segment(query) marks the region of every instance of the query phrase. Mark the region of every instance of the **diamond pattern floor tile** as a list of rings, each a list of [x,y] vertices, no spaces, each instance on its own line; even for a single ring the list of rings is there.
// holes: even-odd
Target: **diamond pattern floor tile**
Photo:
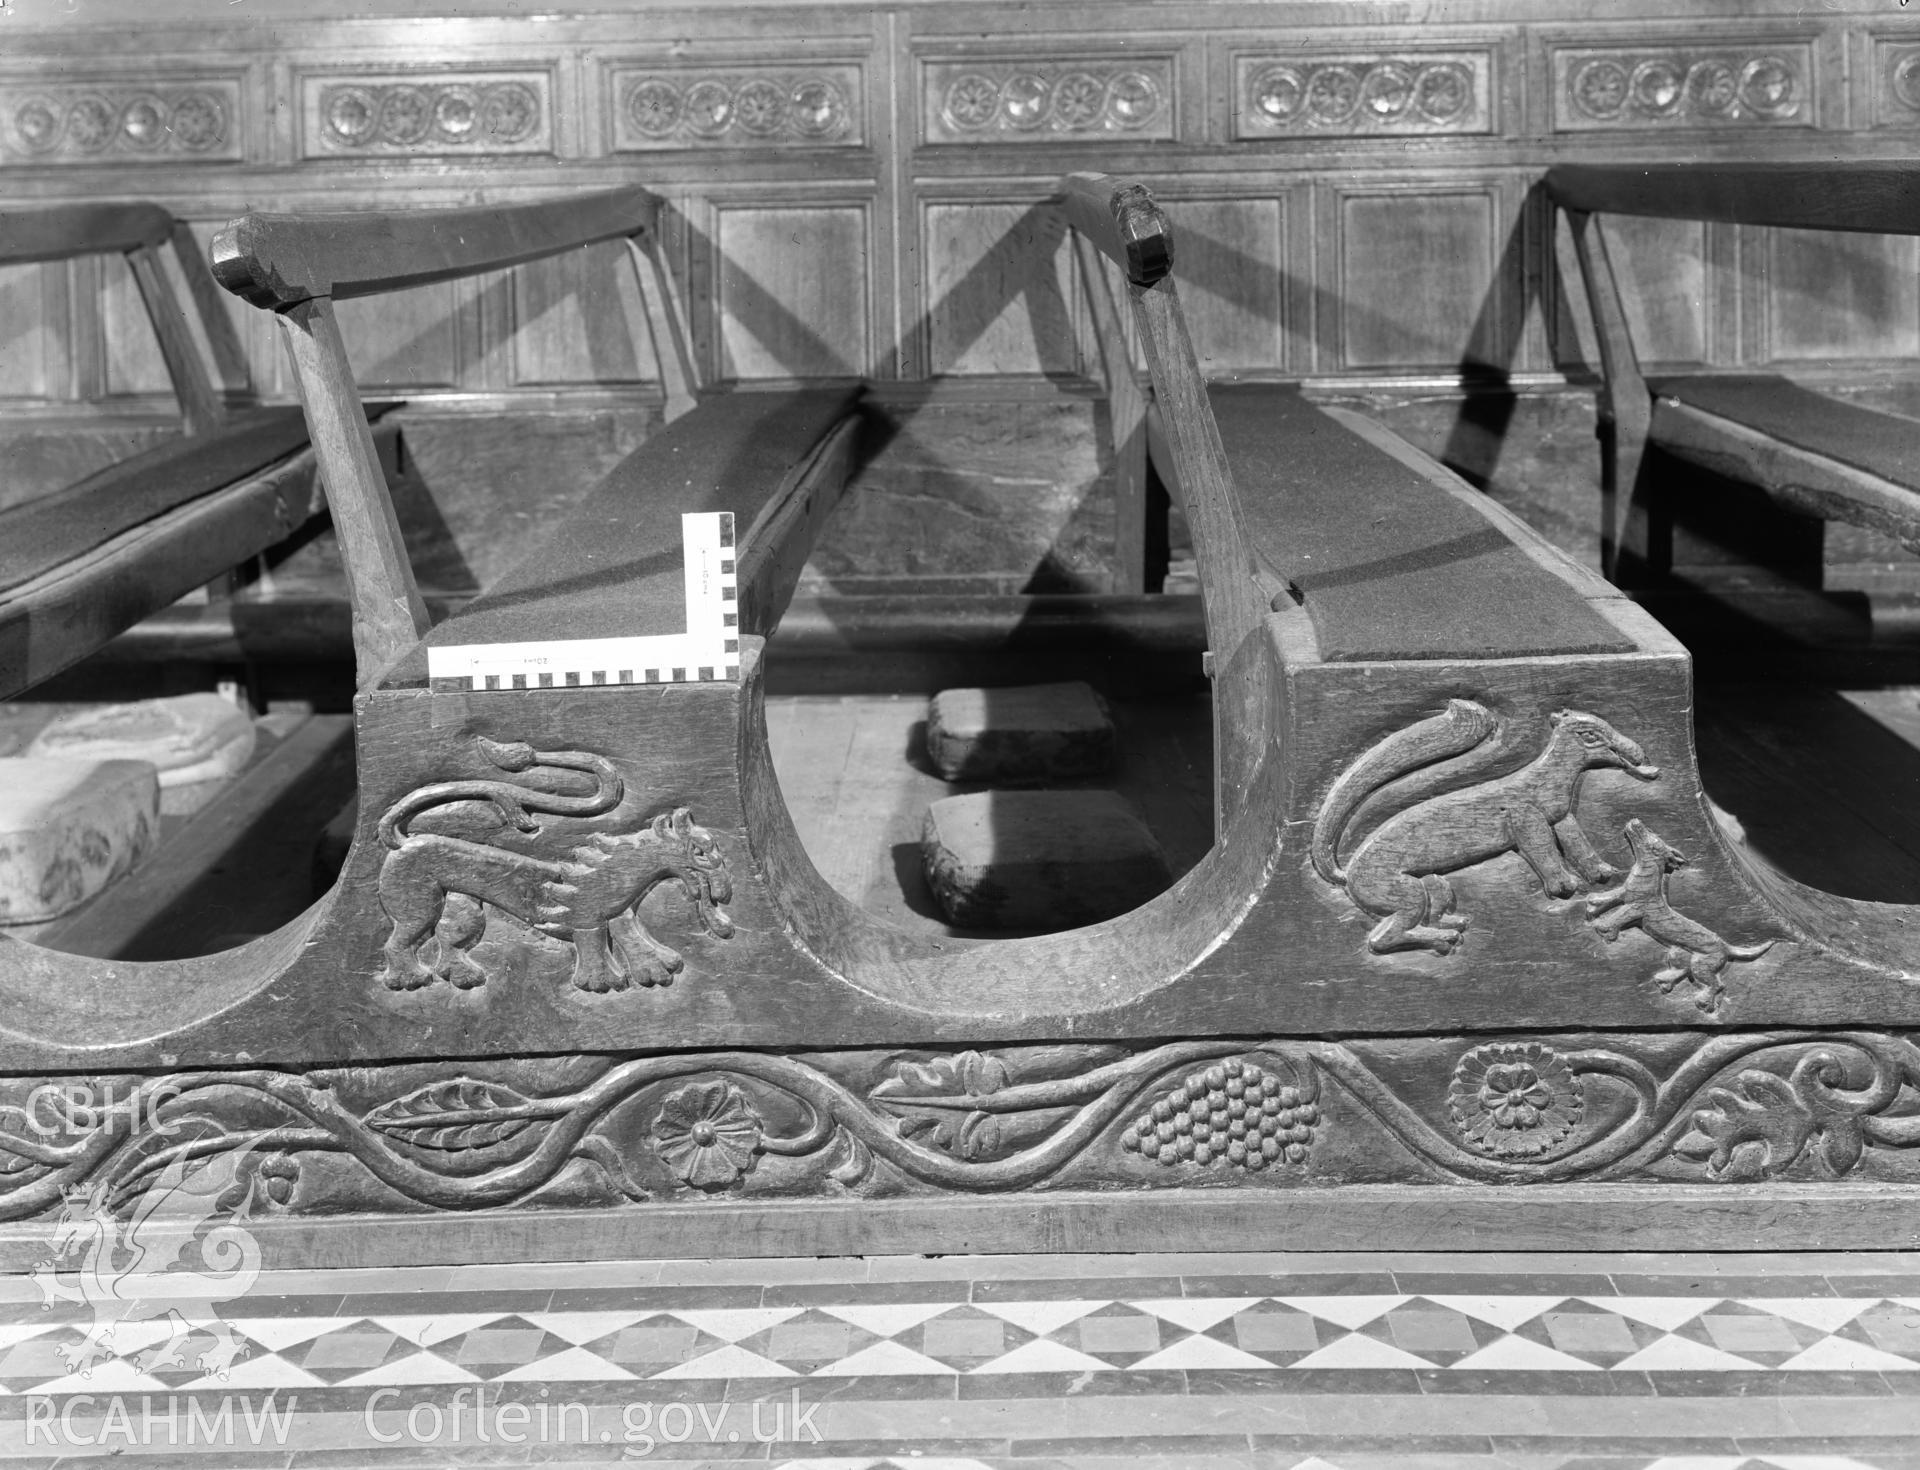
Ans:
[[[698,1413],[798,1393],[821,1410],[827,1441],[776,1446],[769,1463],[807,1466],[1076,1465],[1087,1446],[1118,1464],[1372,1470],[1920,1470],[1920,1377],[1920,1291],[1920,1264],[1824,1277],[1804,1267],[1768,1297],[1765,1258],[1665,1275],[1659,1258],[1638,1258],[1610,1273],[1578,1261],[1504,1270],[1426,1258],[1407,1271],[1355,1257],[1335,1271],[1308,1258],[1260,1258],[1241,1267],[1211,1256],[1202,1273],[1102,1257],[1047,1276],[1024,1257],[1002,1275],[987,1261],[920,1262],[926,1286],[903,1265],[825,1263],[817,1282],[797,1262],[770,1265],[763,1297],[745,1261],[714,1277],[675,1265],[677,1287],[662,1274],[592,1273],[541,1292],[519,1289],[490,1311],[487,1290],[428,1292],[362,1272],[352,1293],[325,1294],[325,1272],[314,1272],[314,1297],[238,1302],[229,1323],[248,1351],[219,1379],[190,1360],[213,1341],[202,1331],[185,1340],[189,1362],[143,1370],[141,1354],[170,1339],[168,1322],[129,1323],[115,1334],[116,1355],[82,1376],[67,1366],[89,1323],[49,1317],[0,1327],[0,1395],[293,1396],[348,1441],[371,1389],[402,1389],[401,1407],[485,1386],[486,1400],[592,1404],[614,1442],[630,1404],[697,1433]],[[17,1446],[19,1422],[0,1410],[0,1458]],[[343,1315],[342,1302],[364,1303],[369,1315]],[[1616,1278],[1631,1294],[1602,1292]]]

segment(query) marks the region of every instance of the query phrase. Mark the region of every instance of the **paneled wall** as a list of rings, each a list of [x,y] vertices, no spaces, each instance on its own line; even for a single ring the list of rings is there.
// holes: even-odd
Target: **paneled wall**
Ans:
[[[1137,171],[1153,181],[1176,215],[1199,348],[1211,370],[1379,380],[1442,379],[1486,369],[1539,378],[1580,359],[1585,322],[1559,306],[1567,264],[1529,190],[1545,164],[1564,157],[1901,155],[1920,134],[1920,24],[1889,4],[1456,3],[1417,23],[1402,7],[1335,4],[896,3],[876,6],[591,4],[529,20],[509,4],[14,0],[0,9],[0,172],[9,198],[153,195],[188,215],[202,234],[239,210],[517,199],[634,178],[654,182],[675,204],[673,244],[708,369],[718,378],[1082,376],[1085,342],[1069,256],[1035,206],[1068,167]],[[1852,372],[1912,356],[1920,340],[1915,243],[1652,224],[1621,231],[1646,338],[1663,359]],[[613,388],[651,378],[654,364],[618,331],[608,251],[491,281],[432,287],[345,313],[357,365],[370,386],[433,393],[535,395]],[[0,408],[141,395],[161,385],[159,365],[123,273],[89,264],[0,274]],[[255,384],[270,396],[287,389],[264,319],[237,311]]]
[[[560,0],[423,0],[0,0],[0,185],[9,199],[153,196],[188,217],[201,237],[239,211],[513,200],[640,180],[671,200],[670,246],[708,373],[720,380],[866,375],[902,403],[959,390],[966,402],[1082,398],[1076,442],[1092,455],[1086,330],[1071,256],[1040,205],[1060,172],[1081,167],[1145,175],[1176,218],[1183,288],[1208,370],[1311,378],[1376,393],[1494,382],[1538,394],[1585,382],[1591,341],[1568,250],[1532,188],[1556,159],[1909,156],[1920,133],[1920,21],[1891,0],[1467,0],[1425,7],[1318,0],[1236,3],[901,0],[868,5]],[[1642,339],[1663,362],[1764,366],[1863,384],[1912,365],[1920,348],[1920,242],[1637,222],[1618,232]],[[613,288],[618,253],[605,249],[482,281],[447,284],[342,309],[350,350],[367,386],[460,407],[633,404],[657,373],[648,348],[626,340]],[[123,270],[84,263],[0,271],[0,416],[62,416],[89,402],[155,409],[164,377]],[[233,370],[270,398],[290,393],[267,318],[233,303],[246,359]],[[1093,483],[1093,459],[1048,483]]]

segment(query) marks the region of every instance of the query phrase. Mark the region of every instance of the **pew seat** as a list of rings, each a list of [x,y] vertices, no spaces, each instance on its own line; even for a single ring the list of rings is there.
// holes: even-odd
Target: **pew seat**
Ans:
[[[1788,511],[1861,526],[1920,551],[1920,421],[1833,398],[1775,374],[1723,371],[1647,376],[1637,357],[1620,282],[1607,250],[1604,220],[1609,215],[1724,222],[1756,227],[1920,235],[1920,170],[1896,161],[1854,164],[1742,164],[1556,165],[1546,173],[1545,191],[1569,222],[1603,361],[1599,411],[1603,448],[1603,553],[1609,574],[1629,581],[1663,574],[1672,560],[1666,508],[1655,503],[1643,472],[1648,450],[1761,489]]]
[[[304,422],[298,408],[231,404],[219,390],[165,266],[165,252],[178,262],[208,340],[216,340],[226,324],[206,307],[218,292],[190,235],[157,204],[59,204],[0,213],[0,265],[66,260],[86,255],[118,255],[127,260],[160,347],[181,413],[181,433],[58,490],[0,509],[0,698],[15,695],[74,664],[118,633],[296,533],[323,507]],[[372,404],[366,409],[379,455],[392,458],[396,429],[385,420],[393,404]]]
[[[1380,425],[1347,410],[1316,407],[1291,385],[1216,384],[1208,392],[1233,478],[1241,487],[1248,528],[1312,620],[1322,658],[1330,661],[1459,659],[1627,652],[1633,640],[1598,614],[1581,595],[1612,596],[1524,524]]]
[[[1163,891],[1104,921],[989,941],[891,922],[824,882],[789,813],[766,736],[766,638],[795,568],[846,476],[858,398],[841,390],[681,395],[652,446],[555,521],[550,543],[448,625],[490,638],[664,631],[676,514],[717,505],[736,519],[738,669],[666,681],[422,678],[425,621],[334,326],[331,302],[623,237],[662,300],[656,199],[632,189],[537,208],[327,221],[250,218],[216,244],[222,280],[276,314],[293,352],[346,563],[355,619],[357,815],[338,880],[303,916],[239,949],[144,966],[0,944],[0,1077],[104,1074],[135,1090],[128,1127],[98,1128],[0,1177],[0,1215],[37,1226],[79,1182],[137,1182],[172,1159],[280,1154],[286,1217],[257,1224],[299,1260],[364,1243],[428,1258],[582,1250],[643,1233],[659,1255],[977,1248],[980,1238],[1107,1248],[1325,1248],[1328,1218],[1391,1217],[1393,1236],[1523,1245],[1744,1246],[1793,1217],[1796,1242],[1904,1241],[1920,1176],[1911,1090],[1920,1074],[1920,965],[1909,909],[1816,893],[1755,862],[1706,801],[1693,751],[1690,657],[1648,614],[1375,424],[1284,390],[1208,390],[1176,289],[1174,231],[1144,184],[1076,174],[1055,202],[1105,289],[1118,271],[1149,368],[1165,461],[1194,536],[1211,681],[1213,843]]]

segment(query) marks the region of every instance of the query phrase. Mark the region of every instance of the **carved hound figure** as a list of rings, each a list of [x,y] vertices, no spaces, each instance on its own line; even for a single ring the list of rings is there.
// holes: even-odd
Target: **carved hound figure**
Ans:
[[[669,984],[685,963],[677,952],[654,938],[639,919],[638,906],[656,885],[677,879],[708,933],[730,938],[734,927],[721,905],[733,897],[726,862],[711,834],[693,823],[686,807],[659,815],[637,833],[595,833],[551,860],[455,836],[408,832],[407,822],[431,806],[470,800],[488,801],[519,831],[538,832],[533,812],[572,816],[596,816],[617,807],[625,791],[619,773],[602,757],[571,751],[537,752],[522,743],[502,744],[482,739],[479,747],[490,762],[509,773],[544,766],[588,772],[597,780],[594,792],[572,797],[500,781],[454,781],[423,786],[394,804],[382,817],[378,831],[388,851],[379,876],[379,895],[393,926],[385,943],[383,980],[392,989],[413,989],[443,978],[464,989],[483,984],[487,975],[468,953],[484,938],[488,903],[502,909],[543,934],[574,943],[573,985],[594,993]]]
[[[1314,824],[1310,854],[1316,870],[1367,912],[1382,916],[1367,940],[1375,954],[1423,948],[1444,956],[1458,945],[1469,919],[1453,912],[1454,892],[1445,875],[1512,852],[1521,854],[1552,898],[1569,898],[1583,886],[1615,879],[1620,873],[1593,849],[1573,812],[1581,779],[1589,769],[1620,768],[1645,781],[1659,776],[1638,745],[1598,716],[1573,709],[1553,713],[1546,746],[1529,764],[1502,777],[1473,781],[1508,752],[1503,723],[1479,703],[1454,698],[1444,712],[1389,735],[1367,751],[1336,780]],[[1338,852],[1367,798],[1400,781],[1387,799],[1402,808],[1361,839],[1343,867]]]
[[[1593,928],[1610,944],[1628,928],[1636,926],[1657,942],[1667,945],[1666,965],[1653,976],[1664,994],[1684,979],[1698,987],[1693,999],[1700,1010],[1710,1013],[1716,1011],[1725,993],[1719,978],[1730,962],[1757,960],[1775,944],[1772,938],[1750,946],[1731,945],[1700,923],[1673,909],[1667,896],[1667,878],[1689,860],[1647,827],[1639,818],[1631,818],[1624,829],[1634,860],[1623,884],[1588,897],[1585,908]]]

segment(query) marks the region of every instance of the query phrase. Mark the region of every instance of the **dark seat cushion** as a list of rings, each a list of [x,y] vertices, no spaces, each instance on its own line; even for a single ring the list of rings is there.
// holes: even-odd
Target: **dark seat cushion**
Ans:
[[[426,642],[446,646],[669,634],[686,630],[681,514],[730,510],[741,541],[794,468],[853,410],[861,390],[853,386],[784,392],[739,392],[714,396],[648,439],[573,506],[537,549],[455,617],[432,630]]]
[[[1563,580],[1533,560],[1499,527],[1454,495],[1321,412],[1287,384],[1214,385],[1210,397],[1250,529],[1268,563],[1300,590],[1324,658],[1329,661],[1506,657],[1630,651],[1634,645]]]
[[[0,512],[0,592],[17,587],[92,551],[114,537],[209,494],[233,486],[305,448],[308,434],[300,407],[256,408],[235,413],[218,432],[170,440],[53,493]],[[376,417],[394,405],[369,405],[369,417]]]
[[[1920,421],[1878,411],[1809,390],[1775,374],[1699,374],[1649,379],[1649,388],[1656,396],[1671,398],[1690,407],[1735,421],[1805,451],[1819,454],[1903,486],[1920,489]]]

